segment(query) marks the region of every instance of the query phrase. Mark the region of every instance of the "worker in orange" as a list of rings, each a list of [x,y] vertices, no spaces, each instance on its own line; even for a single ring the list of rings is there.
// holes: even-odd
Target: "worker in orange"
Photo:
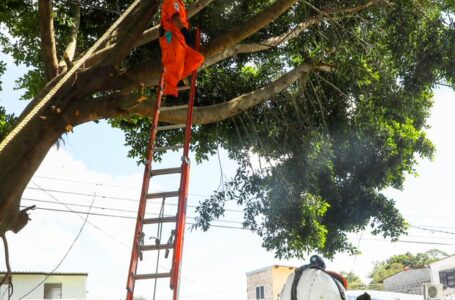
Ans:
[[[186,11],[185,6],[182,0],[164,0],[162,6],[162,15],[160,33],[160,44],[162,51],[162,61],[164,69],[164,94],[167,100],[177,100],[178,92],[177,86],[179,81],[187,77],[203,63],[204,59],[201,53],[194,50],[194,42],[189,30],[189,24]]]

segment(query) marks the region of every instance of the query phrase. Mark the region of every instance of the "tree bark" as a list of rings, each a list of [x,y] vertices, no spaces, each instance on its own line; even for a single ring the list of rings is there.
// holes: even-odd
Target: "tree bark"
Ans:
[[[58,64],[54,31],[54,27],[52,13],[52,7],[51,0],[39,0],[40,31],[41,39],[41,45],[44,63],[45,67],[45,71],[47,79],[50,80],[55,77],[58,73]]]
[[[71,11],[71,17],[73,24],[69,35],[68,42],[67,46],[64,52],[62,60],[59,63],[59,67],[63,72],[65,69],[65,67],[71,67],[67,65],[73,61],[76,51],[77,42],[77,38],[79,30],[81,13],[80,0],[78,0],[72,4]]]

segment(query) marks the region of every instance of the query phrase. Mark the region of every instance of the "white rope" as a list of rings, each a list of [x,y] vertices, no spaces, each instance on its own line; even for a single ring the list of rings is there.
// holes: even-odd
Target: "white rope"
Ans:
[[[13,140],[15,136],[19,134],[22,129],[38,114],[41,109],[49,103],[52,98],[57,92],[74,74],[85,62],[98,48],[104,42],[109,38],[111,34],[118,26],[131,12],[142,0],[135,0],[130,6],[117,20],[104,34],[87,52],[81,59],[76,62],[73,66],[65,75],[46,95],[43,99],[39,101],[37,105],[24,117],[6,137],[0,144],[0,154],[12,139]]]

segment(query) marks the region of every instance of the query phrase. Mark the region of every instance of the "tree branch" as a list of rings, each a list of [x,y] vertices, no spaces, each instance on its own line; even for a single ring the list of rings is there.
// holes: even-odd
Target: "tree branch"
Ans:
[[[80,21],[80,0],[76,0],[75,2],[72,2],[71,13],[71,17],[73,24],[69,35],[69,39],[68,44],[65,50],[63,55],[63,59],[59,63],[59,68],[62,69],[67,66],[67,62],[72,62],[74,58],[76,50],[77,42],[77,36],[79,31]]]
[[[41,44],[46,76],[49,81],[58,74],[58,62],[57,58],[55,38],[54,31],[54,27],[52,13],[52,7],[51,0],[39,0],[39,12]]]
[[[209,106],[195,107],[194,112],[194,124],[208,124],[222,121],[237,115],[254,107],[286,89],[290,85],[299,79],[303,74],[315,71],[331,72],[334,67],[326,64],[315,65],[309,64],[303,64],[274,81],[261,88],[233,99],[229,101]],[[145,116],[152,116],[155,103],[155,99],[149,99],[143,102],[138,102],[139,95],[127,93],[114,93],[110,95],[96,99],[88,99],[78,103],[74,103],[74,108],[69,109],[78,110],[78,120],[74,123],[81,124],[90,121],[105,119],[134,114]],[[174,110],[160,113],[160,121],[171,123],[178,124],[186,121],[186,110]]]
[[[135,44],[133,48],[135,48],[158,39],[159,37],[159,25],[157,25],[143,32],[142,35]],[[108,55],[117,44],[114,43],[94,53],[87,61],[85,65],[88,67],[95,65],[98,63]],[[192,17],[198,13],[204,8],[210,4],[215,0],[200,0],[189,6],[188,11],[188,18]]]
[[[364,4],[355,7],[335,9],[325,11],[321,11],[319,15],[308,19],[300,23],[292,30],[275,37],[270,38],[259,43],[255,43],[239,44],[233,47],[226,49],[220,53],[206,59],[203,67],[207,67],[233,56],[244,53],[251,53],[263,51],[273,48],[290,40],[297,37],[305,30],[314,25],[327,20],[335,20],[339,18],[346,17],[363,10],[382,1],[383,0],[371,0]]]
[[[253,34],[273,21],[293,5],[298,0],[277,0],[274,4],[244,23],[234,27],[233,29],[207,44],[202,47],[201,52],[206,58],[223,51],[223,49],[227,49]],[[155,60],[139,64],[124,71],[115,78],[106,84],[110,85],[102,89],[109,89],[113,87],[117,89],[125,89],[130,90],[134,89],[141,84],[148,86],[153,86],[157,84],[161,68],[161,63],[158,57]]]
[[[225,34],[210,41],[203,51],[204,56],[209,57],[221,52],[225,49],[234,46],[246,38],[252,35],[272,22],[298,1],[296,0],[277,0],[275,3],[254,17],[243,23],[233,27]]]
[[[149,0],[145,1],[142,1],[138,7],[120,23],[116,34],[117,42],[112,49],[109,56],[104,59],[104,64],[111,65],[118,65],[128,54],[142,35],[159,6],[159,0]]]

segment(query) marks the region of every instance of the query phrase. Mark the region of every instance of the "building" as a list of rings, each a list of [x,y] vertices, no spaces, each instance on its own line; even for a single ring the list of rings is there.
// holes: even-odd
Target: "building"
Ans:
[[[294,273],[295,267],[284,266],[278,265],[273,265],[268,267],[267,267],[246,273],[247,279],[247,294],[248,300],[274,300],[278,299],[280,293],[287,279],[290,274]]]
[[[86,299],[86,282],[88,275],[87,273],[52,273],[52,274],[41,272],[13,272],[12,274],[13,294],[11,298],[12,300],[25,299]],[[0,300],[8,299],[8,284],[5,282],[0,288]],[[0,279],[5,276],[5,272],[0,272]]]
[[[444,294],[447,296],[451,295],[455,296],[455,254],[447,257],[420,268],[404,270],[385,279],[384,280],[384,290],[387,291],[415,294],[419,295],[423,294],[422,285],[425,283],[439,283],[443,284],[444,290]]]

